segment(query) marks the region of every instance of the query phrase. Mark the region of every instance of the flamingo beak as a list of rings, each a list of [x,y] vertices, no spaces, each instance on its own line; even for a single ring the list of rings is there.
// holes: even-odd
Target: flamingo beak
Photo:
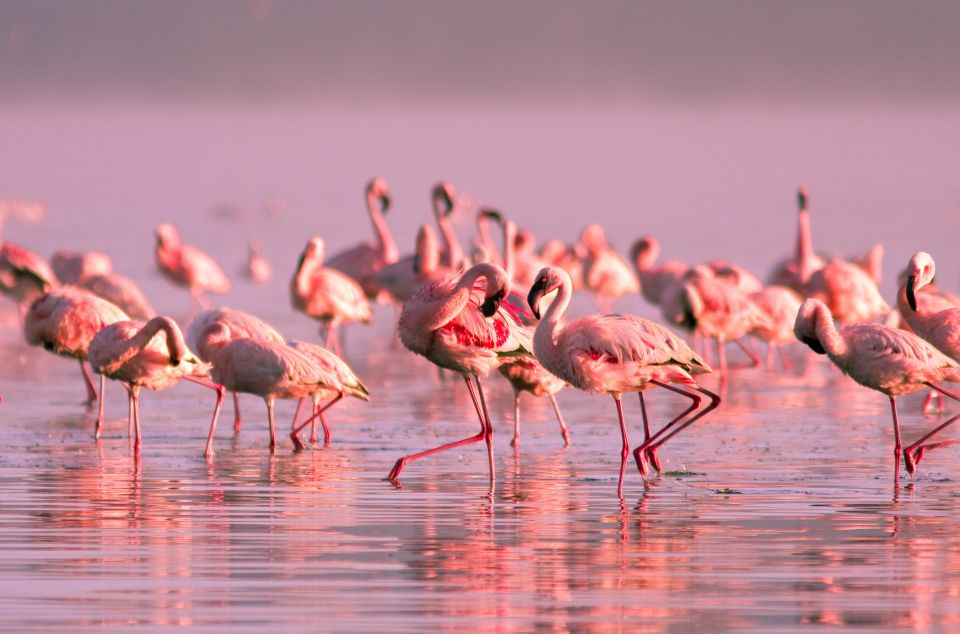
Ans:
[[[815,338],[811,337],[804,337],[800,340],[809,347],[816,353],[821,355],[826,354],[826,352],[819,340]]]
[[[916,275],[910,275],[906,281],[906,295],[907,301],[910,307],[914,312],[917,311],[916,288],[918,279]]]
[[[387,193],[383,193],[378,196],[381,206],[381,213],[386,213],[390,207],[391,201],[390,197]]]
[[[546,280],[543,278],[539,278],[531,288],[527,297],[527,301],[535,318],[539,320],[541,317],[539,309],[539,305],[542,298],[545,294],[546,286]]]
[[[501,289],[492,296],[486,298],[480,308],[482,314],[486,317],[491,317],[496,314],[505,295],[504,289]]]
[[[170,358],[170,365],[175,367],[180,365],[181,361],[182,360],[178,357],[172,356]]]

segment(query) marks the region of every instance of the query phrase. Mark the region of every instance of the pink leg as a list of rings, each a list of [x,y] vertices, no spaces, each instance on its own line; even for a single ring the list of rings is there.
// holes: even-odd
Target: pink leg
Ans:
[[[186,380],[216,391],[216,401],[204,454],[208,458],[214,457],[215,453],[212,447],[215,428],[225,395],[225,389],[222,385],[209,380],[196,377],[184,376],[183,378]],[[233,396],[236,398],[236,391]]]
[[[241,428],[242,423],[239,404],[239,396],[237,392],[233,392],[234,420],[234,431],[239,432]]]
[[[761,364],[760,360],[753,349],[745,342],[740,338],[734,340],[738,345],[750,359],[753,367],[759,367]]]
[[[782,346],[778,346],[777,351],[784,371],[788,372],[792,372],[793,366],[785,352]]]
[[[297,406],[294,415],[291,426],[291,432],[297,431],[299,418],[307,397],[303,397],[298,400]],[[314,410],[314,415],[316,414],[316,410]],[[312,421],[313,416],[311,416]]]
[[[324,412],[343,398],[344,394],[341,393],[321,408],[315,408],[315,412],[312,416],[302,423],[291,432],[290,437],[296,450],[301,450],[305,447],[299,437],[299,433],[309,424],[313,423],[314,420],[319,417],[323,420],[322,417]],[[329,437],[328,428],[324,420],[323,425],[328,439]]]
[[[623,413],[621,400],[618,394],[614,396],[616,404],[619,420],[622,438],[621,463],[618,484],[618,495],[621,499],[623,496],[622,490],[625,471],[627,458],[629,454],[629,444],[626,430],[626,426]]]
[[[905,463],[908,473],[913,474],[925,451],[953,444],[958,441],[947,441],[924,445],[927,440],[947,427],[960,420],[960,414],[957,414],[940,425],[903,450],[903,454]],[[955,399],[957,397],[940,388],[934,388]]]
[[[937,391],[932,390],[927,393],[926,398],[922,407],[922,412],[925,414],[929,414],[936,411],[943,412],[944,408],[942,396]],[[933,407],[934,400],[937,402],[937,406]]]
[[[643,454],[647,449],[653,447],[654,453],[655,457],[657,447],[652,446],[655,441],[663,432],[669,429],[684,419],[698,408],[701,400],[698,395],[677,390],[672,387],[668,388],[691,398],[693,402],[691,406],[664,426],[660,431],[655,434],[651,435],[648,430],[647,426],[645,426],[645,439],[641,446],[634,450],[634,457],[641,475],[646,476],[646,467],[643,461]],[[645,403],[642,408],[645,416]],[[660,461],[657,459],[656,465]],[[658,385],[667,385],[658,383]]]
[[[89,369],[83,360],[81,358],[79,361],[83,378],[87,392],[87,401],[84,402],[89,405],[96,401],[98,396],[94,386],[92,376]]]
[[[638,392],[641,409],[644,433],[644,440],[641,446],[646,445],[649,441],[651,436],[649,427],[649,423],[645,405],[645,400],[642,392]],[[642,477],[646,477],[647,471],[646,463],[644,459],[644,455],[639,451],[635,451],[634,456],[639,471]],[[647,456],[650,457],[651,461],[654,465],[658,472],[660,472],[659,461],[654,452],[652,454],[648,452]]]
[[[134,440],[134,446],[135,454],[139,456],[142,445],[142,437],[139,410],[139,386],[133,386],[131,390],[131,394],[133,402],[134,424],[135,433]]]
[[[520,436],[520,408],[519,403],[520,393],[518,390],[514,390],[514,412],[515,416],[514,421],[514,435],[510,446],[515,447],[519,446]]]
[[[571,446],[570,436],[566,425],[563,419],[558,403],[554,394],[550,394],[549,398],[560,426],[565,448]]]
[[[392,480],[396,480],[407,463],[414,461],[433,454],[470,443],[479,442],[485,439],[487,434],[487,425],[482,413],[481,408],[476,396],[470,377],[464,375],[464,379],[467,385],[477,411],[481,426],[481,431],[477,435],[461,440],[445,444],[435,448],[427,450],[398,459],[393,468],[388,475],[388,479]]]
[[[134,408],[133,393],[131,387],[125,383],[124,386],[128,392],[128,443],[131,449],[133,445],[134,423]]]
[[[270,449],[272,454],[274,452],[277,446],[275,429],[274,410],[274,405],[275,399],[271,396],[265,399],[267,404],[270,439]]]
[[[898,485],[899,479],[899,474],[900,460],[902,444],[897,411],[895,397],[891,396],[889,398],[891,406],[895,441],[894,456],[895,460],[894,481],[895,489]],[[908,464],[908,470],[912,473],[911,465]]]
[[[654,434],[651,440],[651,447],[657,449],[678,433],[718,407],[722,401],[720,396],[704,388],[696,387],[695,390],[708,397],[711,401],[704,409],[698,412],[688,419],[680,422],[689,412],[699,406],[701,399],[697,394],[654,380],[652,383],[688,397],[694,400],[693,406],[676,419]],[[679,422],[677,427],[668,433],[669,429]]]
[[[495,481],[495,465],[493,451],[493,445],[494,431],[485,400],[485,397],[478,376],[474,375],[474,380],[479,397],[484,419],[486,423],[486,441],[490,474],[490,483],[492,488]]]
[[[101,431],[104,421],[104,399],[106,379],[105,374],[100,374],[100,392],[101,398],[99,399],[98,410],[98,415],[95,428],[95,432],[94,436],[98,440],[101,436]]]
[[[317,416],[324,432],[324,447],[328,447],[332,439],[332,435],[325,419],[324,412],[328,407],[317,408]],[[311,443],[316,444],[318,439],[317,436],[317,425],[315,420],[312,424]]]

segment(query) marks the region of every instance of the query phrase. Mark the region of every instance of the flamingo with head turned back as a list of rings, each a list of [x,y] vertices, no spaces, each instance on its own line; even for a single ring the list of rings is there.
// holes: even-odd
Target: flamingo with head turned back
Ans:
[[[77,359],[80,365],[88,395],[87,403],[91,404],[98,398],[88,369],[85,364],[91,340],[104,326],[120,321],[129,321],[129,316],[113,304],[85,290],[72,286],[61,286],[46,293],[34,300],[26,314],[23,325],[25,338],[29,345],[41,345],[46,349],[57,354]],[[101,375],[101,391],[96,431],[98,437],[104,414],[103,391],[105,380]]]
[[[324,430],[324,446],[329,445],[331,438],[330,430],[322,413],[345,396],[349,396],[365,401],[369,401],[369,393],[367,389],[346,362],[333,352],[321,346],[307,342],[292,341],[289,345],[315,362],[318,367],[325,373],[322,386],[311,394],[313,405],[313,414],[307,422],[297,427],[297,421],[303,400],[298,404],[297,412],[294,417],[291,432],[291,438],[296,449],[303,449],[303,444],[299,437],[299,433],[306,424],[312,424],[310,443],[317,443],[316,422],[318,418]],[[325,400],[330,401],[321,408],[320,403]]]
[[[616,402],[622,440],[621,462],[617,493],[622,497],[623,478],[629,453],[629,444],[621,403],[621,393],[638,391],[643,415],[645,440],[633,453],[641,474],[646,472],[645,455],[659,472],[663,471],[655,451],[670,438],[720,405],[720,397],[697,385],[693,376],[710,372],[710,368],[684,341],[659,324],[633,315],[617,314],[593,315],[562,324],[561,319],[570,302],[572,291],[569,276],[558,267],[547,267],[541,270],[527,298],[535,316],[540,317],[540,301],[549,293],[558,292],[534,333],[534,349],[537,359],[546,369],[573,386],[584,391],[610,394]],[[642,391],[658,385],[692,400],[690,407],[654,434],[650,433]],[[706,395],[711,402],[699,412],[701,394]]]
[[[325,329],[327,346],[339,351],[340,347],[337,329],[338,325],[354,322],[370,323],[371,317],[371,307],[359,283],[352,278],[336,270],[324,266],[324,240],[319,237],[314,237],[307,243],[290,284],[291,299],[294,308],[310,317],[321,321]]]
[[[88,359],[94,372],[113,380],[121,382],[127,387],[129,394],[129,428],[134,430],[132,437],[136,454],[140,453],[142,439],[139,410],[139,392],[142,387],[156,391],[166,390],[183,379],[194,382],[214,390],[217,395],[212,424],[216,422],[223,399],[225,388],[208,380],[209,368],[200,362],[187,348],[181,331],[173,319],[161,316],[152,319],[145,324],[141,321],[120,321],[107,325],[94,336],[89,345]]]
[[[228,307],[222,307],[204,311],[196,315],[187,329],[187,344],[204,362],[211,363],[215,349],[220,346],[225,335],[233,339],[246,338],[263,340],[279,344],[285,344],[285,338],[274,326],[251,314]],[[234,430],[239,431],[241,424],[238,393],[233,391],[234,419]],[[206,326],[218,321],[226,326],[225,330],[206,331]],[[210,338],[215,334],[217,342]]]
[[[360,284],[368,298],[372,300],[380,297],[381,290],[375,278],[376,273],[399,259],[399,251],[384,217],[390,207],[391,197],[387,183],[383,179],[375,178],[367,184],[365,192],[367,210],[376,236],[376,245],[364,242],[334,255],[328,259],[326,266],[337,270],[354,279]]]
[[[845,374],[861,385],[882,392],[889,397],[893,419],[895,442],[895,459],[894,484],[898,482],[901,450],[908,472],[912,473],[925,451],[948,443],[927,443],[928,439],[958,419],[960,415],[955,416],[907,447],[902,448],[895,397],[923,390],[926,386],[960,402],[960,396],[946,390],[939,385],[943,381],[960,382],[960,365],[915,334],[874,323],[849,324],[837,329],[829,309],[822,301],[807,298],[798,312],[794,328],[796,337],[818,354],[825,354]]]
[[[248,256],[244,271],[244,274],[252,281],[256,283],[266,283],[272,276],[273,271],[269,260],[263,255],[261,245],[259,240],[251,240],[248,244]]]
[[[94,251],[75,252],[69,251],[59,251],[52,257],[52,266],[56,275],[62,283],[77,285],[111,302],[135,319],[148,320],[155,316],[156,312],[138,285],[131,279],[114,272],[112,261],[107,254]]]
[[[580,243],[586,254],[582,259],[585,287],[593,294],[599,308],[604,312],[608,311],[612,300],[624,295],[636,294],[640,292],[639,280],[629,264],[606,242],[603,227],[598,224],[592,224],[584,228],[580,237]]]
[[[168,280],[177,285],[187,287],[190,293],[192,301],[202,308],[207,308],[204,293],[224,294],[229,293],[232,287],[229,279],[218,263],[210,256],[194,246],[182,244],[179,233],[172,224],[161,224],[155,229],[156,243],[155,256],[158,269]]]
[[[277,446],[274,417],[274,404],[276,399],[301,399],[326,386],[324,382],[326,374],[314,361],[285,344],[247,338],[234,339],[227,324],[221,321],[215,321],[205,326],[200,335],[205,342],[212,362],[211,376],[213,380],[233,392],[249,393],[262,397],[267,404],[271,452]],[[213,443],[216,419],[209,430],[205,453],[209,457],[214,456]]]
[[[477,252],[487,254],[483,261],[495,264],[499,266],[504,266],[504,258],[500,253],[491,235],[490,226],[491,222],[499,223],[499,212],[485,208],[479,210],[476,216],[476,223],[477,233],[474,239],[474,247]]]
[[[399,322],[400,340],[407,349],[426,358],[437,366],[460,373],[466,383],[482,429],[474,436],[400,458],[388,475],[389,479],[396,480],[407,463],[444,450],[475,442],[486,441],[491,487],[495,479],[493,451],[493,431],[479,379],[501,364],[505,357],[531,354],[529,341],[524,341],[518,322],[501,303],[509,290],[510,284],[505,270],[488,263],[480,263],[458,275],[424,284],[404,305]]]

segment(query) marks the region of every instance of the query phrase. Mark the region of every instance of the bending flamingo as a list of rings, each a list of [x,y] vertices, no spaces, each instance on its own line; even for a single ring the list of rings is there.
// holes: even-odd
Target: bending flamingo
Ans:
[[[493,453],[493,431],[479,379],[502,363],[505,356],[529,355],[530,344],[518,338],[523,336],[518,323],[500,303],[509,291],[509,280],[504,270],[488,262],[475,265],[459,275],[425,284],[404,305],[399,322],[400,340],[407,349],[426,358],[437,366],[460,373],[465,381],[479,419],[481,430],[474,436],[400,458],[388,475],[389,479],[396,480],[407,463],[444,450],[475,442],[486,441],[491,485],[496,480]],[[479,284],[481,280],[486,282],[482,292]]]
[[[562,325],[561,319],[570,302],[572,291],[570,279],[566,272],[556,267],[545,267],[540,272],[527,298],[535,316],[540,317],[539,303],[548,294],[558,292],[534,333],[534,349],[537,359],[546,369],[573,386],[584,391],[610,394],[615,399],[622,438],[621,463],[617,494],[621,496],[629,445],[621,403],[621,393],[638,391],[643,415],[645,440],[633,453],[641,474],[646,472],[644,453],[659,473],[663,471],[655,451],[677,433],[720,405],[719,396],[697,385],[694,375],[710,372],[710,368],[684,341],[659,324],[636,316],[620,314],[593,315]],[[654,434],[650,433],[642,391],[657,385],[691,399],[690,407]],[[695,392],[708,396],[710,403],[697,413],[702,397]]]
[[[369,182],[366,188],[366,205],[376,237],[376,245],[365,242],[338,253],[327,260],[327,267],[338,270],[357,281],[363,289],[367,297],[372,300],[378,297],[381,291],[374,274],[399,259],[399,251],[384,217],[390,207],[391,197],[387,184],[383,179],[375,178]]]
[[[324,267],[324,241],[319,237],[314,237],[309,241],[302,254],[290,286],[292,304],[294,308],[315,319],[319,320],[324,324],[327,346],[332,346],[334,350],[339,351],[340,347],[336,330],[338,325],[354,322],[370,323],[371,318],[371,307],[360,285],[353,279],[337,270]]]
[[[155,316],[156,312],[138,285],[130,279],[114,272],[112,261],[108,255],[94,251],[77,252],[59,251],[52,257],[52,267],[57,277],[63,283],[77,285],[111,302],[135,319],[148,320]]]
[[[139,392],[142,387],[156,391],[164,390],[176,384],[182,379],[194,382],[214,390],[217,394],[212,425],[216,421],[224,396],[224,388],[208,380],[209,370],[187,349],[182,333],[174,320],[168,317],[156,317],[145,324],[140,321],[120,321],[106,326],[95,335],[89,344],[88,359],[95,372],[110,379],[124,383],[129,393],[129,428],[134,430],[133,438],[136,454],[140,452],[142,441],[139,411]],[[99,422],[95,436],[100,434]]]
[[[822,301],[807,298],[798,313],[794,329],[797,339],[810,347],[815,353],[827,355],[838,368],[859,384],[886,394],[889,398],[892,412],[895,442],[894,454],[895,458],[894,483],[898,482],[901,451],[902,446],[895,397],[930,388],[958,401],[960,396],[947,391],[938,384],[943,381],[960,381],[960,365],[915,334],[874,323],[850,324],[837,329],[829,309]],[[960,418],[958,414],[902,450],[902,454],[909,473],[913,473],[925,451],[947,443],[924,444],[929,438]]]
[[[195,247],[182,244],[177,229],[169,224],[161,224],[155,229],[156,241],[155,257],[158,268],[163,275],[174,284],[188,288],[193,302],[202,308],[206,307],[205,293],[224,294],[229,293],[232,287],[229,279],[222,269],[212,257]]]
[[[22,306],[28,304],[44,293],[52,289],[59,284],[55,274],[43,259],[29,250],[9,242],[3,241],[0,245],[0,292],[9,296]]]

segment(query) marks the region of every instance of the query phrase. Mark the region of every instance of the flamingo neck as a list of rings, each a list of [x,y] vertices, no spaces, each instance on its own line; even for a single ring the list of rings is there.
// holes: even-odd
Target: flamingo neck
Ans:
[[[516,227],[512,221],[506,220],[503,226],[504,256],[503,260],[505,272],[506,271],[509,279],[513,279],[516,271],[516,263],[517,257],[515,241],[516,241]]]
[[[378,248],[381,257],[386,264],[390,264],[396,262],[399,258],[399,251],[391,232],[383,216],[381,209],[377,204],[376,196],[372,194],[368,194],[367,206],[371,221],[377,238]]]
[[[446,265],[455,270],[459,268],[463,260],[463,252],[461,244],[448,217],[438,212],[436,219],[442,235],[446,249]]]
[[[496,266],[488,264],[478,264],[462,274],[452,293],[443,301],[432,308],[431,313],[424,321],[422,328],[428,331],[437,330],[452,320],[464,310],[470,299],[476,281],[482,277],[486,278],[488,292],[496,286]]]
[[[112,363],[121,365],[141,352],[153,339],[158,333],[162,332],[166,335],[167,348],[171,359],[179,361],[186,355],[186,346],[181,332],[173,320],[168,317],[155,317],[149,321],[132,337],[128,340],[123,351]]]
[[[801,282],[805,284],[814,272],[816,256],[812,244],[812,236],[809,212],[806,208],[799,211],[798,224],[798,237],[795,258],[797,262]]]
[[[481,246],[488,252],[491,261],[496,261],[500,258],[498,250],[491,237],[489,228],[490,220],[487,216],[482,215],[478,218],[477,227]]]
[[[561,320],[570,302],[572,289],[570,280],[565,278],[556,296],[538,325],[534,333],[534,351],[537,358],[541,360],[548,369],[558,367],[554,360],[557,349],[557,341],[562,330]]]
[[[303,257],[299,267],[294,277],[293,282],[295,294],[299,297],[305,297],[309,295],[310,291],[310,282],[314,273],[320,266],[318,258],[314,257]]]
[[[825,305],[820,304],[816,308],[814,315],[815,323],[815,330],[817,337],[827,354],[833,358],[839,358],[844,357],[847,351],[847,346],[846,342],[836,328],[833,318],[829,311]]]

